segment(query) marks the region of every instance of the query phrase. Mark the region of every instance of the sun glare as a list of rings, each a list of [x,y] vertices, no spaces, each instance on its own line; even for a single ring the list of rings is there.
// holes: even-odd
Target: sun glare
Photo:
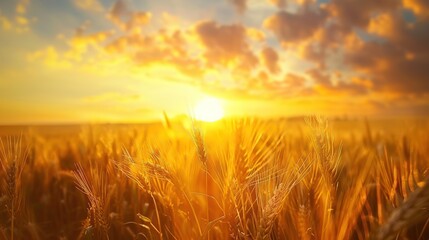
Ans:
[[[221,103],[218,99],[212,98],[205,98],[197,103],[194,110],[195,118],[202,121],[209,122],[213,122],[221,119],[224,115],[224,111]]]

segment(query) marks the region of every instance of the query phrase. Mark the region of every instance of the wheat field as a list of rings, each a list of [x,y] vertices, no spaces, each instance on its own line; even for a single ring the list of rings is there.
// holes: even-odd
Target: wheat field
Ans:
[[[245,239],[429,239],[429,121],[425,119],[389,120],[346,120],[309,117],[296,120],[280,119],[276,120],[246,119],[223,120],[215,123],[198,122],[133,125],[108,125],[16,127],[2,127],[0,150],[1,169],[0,222],[0,239]]]

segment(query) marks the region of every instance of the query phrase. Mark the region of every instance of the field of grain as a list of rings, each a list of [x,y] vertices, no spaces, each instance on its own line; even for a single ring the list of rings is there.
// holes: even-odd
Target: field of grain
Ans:
[[[197,122],[136,125],[48,126],[30,127],[2,127],[0,150],[1,169],[0,222],[0,239],[316,239],[429,239],[429,123],[428,119],[376,120],[328,120],[317,117],[294,120],[269,120],[247,119],[225,120],[214,123]]]

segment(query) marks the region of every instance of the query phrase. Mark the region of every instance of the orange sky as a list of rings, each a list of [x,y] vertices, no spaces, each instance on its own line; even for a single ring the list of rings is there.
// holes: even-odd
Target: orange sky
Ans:
[[[210,96],[223,100],[226,115],[289,116],[313,114],[383,116],[410,115],[425,115],[429,112],[429,4],[427,0],[318,0],[227,0],[213,1],[191,0],[148,1],[128,0],[61,0],[57,1],[19,0],[17,1],[0,1],[0,124],[76,122],[135,122],[161,118],[164,110],[171,116],[185,114],[201,99]]]

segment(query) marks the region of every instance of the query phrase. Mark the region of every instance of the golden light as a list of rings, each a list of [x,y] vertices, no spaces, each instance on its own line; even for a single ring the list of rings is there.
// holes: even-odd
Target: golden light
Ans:
[[[195,117],[198,121],[199,120],[207,122],[213,122],[221,119],[224,115],[224,111],[221,103],[218,99],[214,98],[205,98],[196,104],[194,111]]]

